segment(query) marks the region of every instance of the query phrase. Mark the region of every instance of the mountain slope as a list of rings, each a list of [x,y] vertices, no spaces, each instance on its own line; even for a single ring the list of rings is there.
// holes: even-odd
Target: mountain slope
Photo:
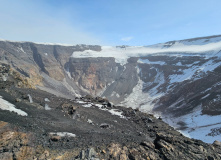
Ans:
[[[219,87],[221,83],[220,75],[221,55],[221,36],[206,37],[175,41],[149,46],[139,46],[135,47],[123,46],[112,47],[104,46],[89,46],[85,45],[69,46],[38,44],[26,42],[18,42],[0,41],[0,52],[1,60],[11,65],[18,71],[30,79],[39,89],[61,96],[71,98],[82,95],[88,94],[105,97],[115,104],[139,109],[144,112],[150,112],[162,117],[168,123],[193,138],[198,138],[211,143],[216,139],[221,140],[220,137],[221,132],[220,119],[221,110],[220,106],[220,91]],[[204,131],[201,137],[196,136],[199,132]],[[200,119],[208,119],[209,123]]]
[[[0,68],[1,73],[0,77],[0,105],[0,159],[15,159],[19,160],[28,159],[63,159],[67,160],[76,159],[82,160],[87,159],[118,159],[122,160],[131,159],[148,159],[152,160],[157,159],[161,160],[170,159],[204,159],[208,160],[221,158],[221,144],[218,140],[212,144],[207,144],[201,141],[192,139],[185,137],[160,119],[156,118],[152,115],[128,108],[111,105],[107,100],[100,97],[95,98],[88,96],[73,99],[73,100],[62,98],[38,89],[32,89],[27,86],[20,88],[19,84],[22,78],[17,79],[17,74],[10,74],[11,68],[7,65],[1,63]]]
[[[145,112],[152,112],[161,116],[167,122],[178,129],[181,129],[185,134],[195,138],[199,138],[208,142],[212,142],[216,139],[220,140],[221,126],[220,115],[221,111],[220,104],[220,88],[219,90],[220,80],[221,50],[221,36],[213,36],[179,41],[167,42],[168,43],[144,47],[108,48],[105,46],[101,52],[89,51],[78,52],[71,55],[76,58],[87,57],[106,57],[111,56],[115,57],[116,62],[120,63],[126,67],[126,65],[131,64],[130,59],[133,57],[137,57],[136,65],[138,78],[136,82],[137,84],[129,96],[125,97],[121,104],[139,109]],[[106,94],[108,87],[102,95],[113,101],[117,99],[114,94]],[[117,92],[113,92],[121,97],[128,93]],[[126,78],[130,79],[136,75],[132,74]],[[199,137],[198,134],[203,131],[203,135]],[[206,118],[208,122],[202,120]]]

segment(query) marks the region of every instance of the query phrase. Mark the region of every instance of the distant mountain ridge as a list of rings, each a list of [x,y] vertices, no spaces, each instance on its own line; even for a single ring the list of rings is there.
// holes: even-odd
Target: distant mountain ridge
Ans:
[[[43,90],[63,97],[72,98],[77,96],[89,94],[105,97],[115,104],[139,109],[145,112],[150,112],[160,116],[168,123],[185,133],[194,138],[199,138],[207,142],[212,142],[217,139],[220,140],[221,130],[221,104],[220,91],[221,79],[221,35],[174,41],[148,46],[132,46],[118,47],[91,45],[78,45],[70,46],[39,44],[28,42],[20,42],[0,41],[0,57],[1,61],[9,64],[15,69],[29,79],[34,85]],[[202,119],[208,119],[209,123],[202,121]],[[202,137],[198,136],[198,132],[202,132]]]

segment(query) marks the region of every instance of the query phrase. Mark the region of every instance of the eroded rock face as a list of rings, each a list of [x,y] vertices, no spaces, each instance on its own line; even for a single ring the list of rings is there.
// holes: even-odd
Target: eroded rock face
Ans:
[[[88,49],[99,51],[101,47],[97,46],[83,45],[70,46],[48,45],[31,43],[31,42],[18,43],[14,42],[2,41],[0,43],[0,59],[9,63],[23,74],[27,76],[31,76],[31,69],[34,69],[36,74],[40,74],[40,72],[43,72],[55,79],[58,80],[63,80],[64,76],[64,67],[65,63],[67,63],[70,57],[73,53],[75,51],[82,51]]]
[[[97,51],[102,50],[100,46],[85,45],[65,46],[53,45],[39,44],[28,42],[18,42],[0,41],[0,61],[1,61],[10,65],[16,70],[25,76],[28,77],[34,86],[37,86],[46,91],[60,96],[72,98],[80,95],[85,93],[69,78],[65,67],[74,51],[83,51],[88,49]]]
[[[0,87],[2,88],[6,88],[11,86],[14,85],[17,87],[24,88],[35,88],[35,86],[30,79],[22,75],[17,71],[13,69],[10,65],[4,63],[0,63]]]
[[[85,90],[91,94],[96,96],[101,95],[108,98],[111,102],[117,103],[123,100],[126,96],[126,95],[131,93],[134,86],[137,84],[138,80],[136,65],[137,58],[131,58],[126,66],[122,66],[118,63],[116,63],[114,58],[70,58],[68,65],[71,76],[76,83]]]
[[[122,71],[122,66],[116,64],[114,60],[114,58],[94,58],[80,59],[70,58],[69,65],[69,71],[75,82],[77,82],[79,86],[81,86],[86,90],[88,90],[91,94],[96,95],[97,93],[97,95],[105,89],[107,85],[111,84],[115,79],[115,77],[121,73],[122,72],[117,70],[120,66]]]

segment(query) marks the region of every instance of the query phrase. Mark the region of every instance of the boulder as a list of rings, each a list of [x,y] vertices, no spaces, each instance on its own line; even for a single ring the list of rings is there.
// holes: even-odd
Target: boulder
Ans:
[[[100,126],[100,127],[105,129],[110,128],[110,125],[106,123],[102,123]]]

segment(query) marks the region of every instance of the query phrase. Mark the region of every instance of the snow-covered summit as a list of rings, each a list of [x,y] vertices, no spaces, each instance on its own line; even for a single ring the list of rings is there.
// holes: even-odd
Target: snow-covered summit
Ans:
[[[174,41],[170,41],[165,43],[160,43],[155,45],[151,45],[154,47],[158,47],[157,46],[165,48],[171,47],[172,46],[176,43],[181,43],[185,45],[203,45],[211,43],[220,42],[221,40],[221,35],[216,35],[214,36],[202,37],[187,39]]]

